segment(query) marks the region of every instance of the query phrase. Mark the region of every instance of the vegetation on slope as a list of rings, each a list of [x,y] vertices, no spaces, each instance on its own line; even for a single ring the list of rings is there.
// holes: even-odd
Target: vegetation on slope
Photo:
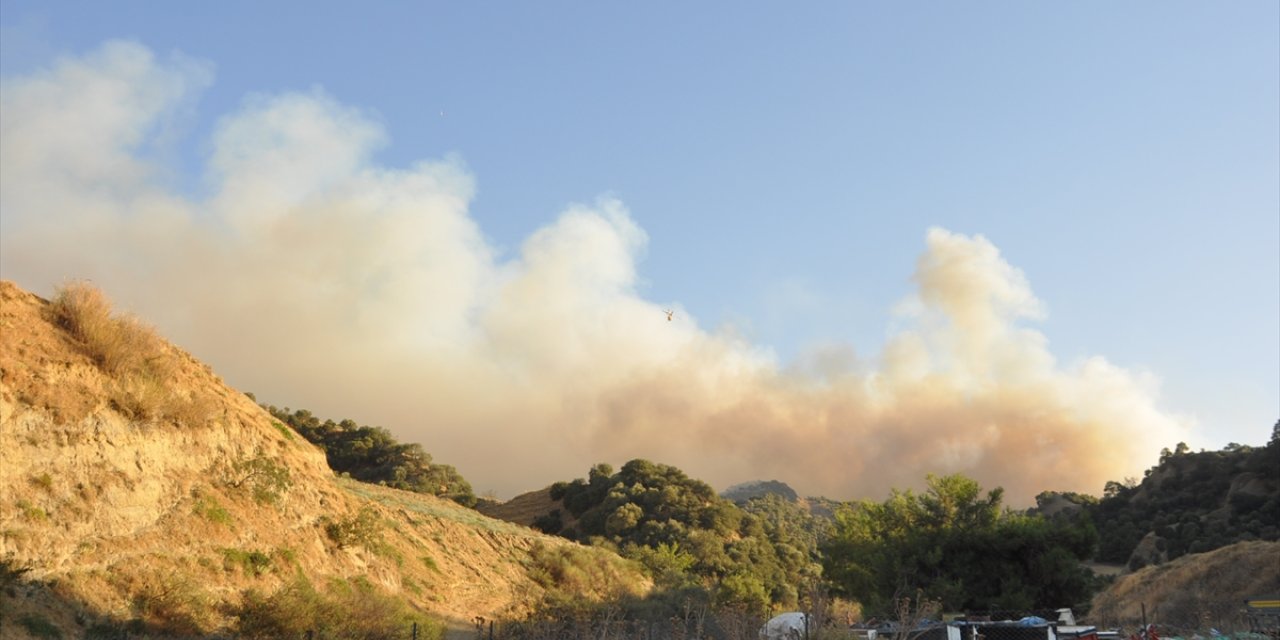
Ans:
[[[1002,509],[1003,490],[999,487],[983,494],[978,482],[960,475],[941,477],[929,476],[927,492],[896,491],[883,503],[868,501],[849,504],[837,510],[834,536],[823,546],[825,575],[838,593],[861,602],[865,611],[888,612],[899,595],[920,590],[948,610],[1027,610],[1086,604],[1095,586],[1091,573],[1080,562],[1093,554],[1098,534],[1087,516],[1052,520]]]
[[[1249,540],[1280,540],[1280,426],[1278,422],[1267,445],[1262,447],[1232,444],[1220,451],[1190,452],[1186,444],[1180,442],[1174,450],[1163,449],[1158,465],[1148,470],[1142,481],[1108,482],[1101,500],[1084,506],[1098,526],[1100,541],[1098,559],[1105,562],[1128,563],[1131,570],[1159,561],[1174,559],[1188,553],[1198,553]],[[1140,542],[1150,534],[1154,534],[1154,553],[1134,554]]]
[[[47,309],[54,323],[65,332],[74,344],[111,382],[106,391],[111,406],[130,418],[141,421],[156,421],[193,425],[205,420],[211,412],[212,403],[202,394],[180,394],[169,383],[180,366],[180,359],[153,329],[134,316],[114,312],[111,302],[100,290],[85,282],[73,282],[58,289]],[[91,407],[67,401],[66,394],[56,389],[42,389],[33,400],[53,410],[56,419],[65,424],[81,420]]]
[[[564,543],[521,527],[493,521],[453,502],[334,476],[322,452],[221,380],[207,367],[130,317],[117,315],[99,292],[73,288],[55,304],[0,280],[0,413],[5,417],[0,432],[0,548],[0,608],[4,637],[25,632],[40,637],[289,637],[304,628],[319,637],[378,638],[409,634],[406,614],[419,624],[419,638],[433,637],[438,617],[458,623],[477,615],[518,615],[547,590],[529,575],[535,545],[544,545],[549,558]],[[210,411],[182,415],[168,411],[202,404]],[[145,381],[158,393],[129,397]],[[647,584],[637,570],[631,572],[633,584]],[[572,595],[573,581],[557,588]]]
[[[639,459],[628,462],[616,474],[609,464],[592,466],[588,478],[554,484],[550,497],[560,501],[577,522],[565,526],[566,515],[556,510],[534,522],[543,531],[619,550],[623,556],[640,561],[651,573],[659,590],[682,593],[685,599],[703,599],[719,607],[734,607],[762,613],[774,605],[795,606],[804,584],[818,578],[814,539],[799,534],[798,514],[784,513],[781,503],[763,502],[753,514],[720,497],[706,483],[693,479],[674,467]]]
[[[322,420],[303,408],[295,411],[262,405],[276,418],[325,452],[329,465],[335,472],[348,474],[355,479],[399,489],[447,498],[468,507],[475,506],[477,499],[469,483],[450,465],[435,463],[430,455],[417,443],[407,444],[398,442],[385,428],[360,425],[349,419],[338,421]]]
[[[1122,576],[1094,598],[1090,621],[1102,625],[1136,627],[1144,621],[1153,621],[1161,626],[1161,636],[1180,635],[1190,637],[1211,628],[1228,631],[1249,628],[1241,602],[1248,598],[1280,593],[1280,541],[1251,541],[1238,543],[1200,554],[1189,554],[1159,566],[1153,566]]]

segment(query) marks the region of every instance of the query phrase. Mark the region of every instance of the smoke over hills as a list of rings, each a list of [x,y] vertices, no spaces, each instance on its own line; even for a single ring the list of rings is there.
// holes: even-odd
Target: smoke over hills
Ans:
[[[511,493],[582,474],[594,462],[645,457],[673,465],[721,487],[750,478],[782,478],[802,492],[842,498],[882,496],[889,487],[918,486],[925,473],[964,472],[1022,502],[1046,488],[1099,492],[1103,483],[1143,468],[1159,446],[1184,438],[1184,425],[1158,408],[1155,380],[1095,358],[1067,366],[1056,361],[1043,335],[1020,324],[1044,313],[1025,278],[984,238],[930,228],[914,274],[916,291],[903,306],[907,324],[877,356],[841,364],[815,377],[779,363],[766,350],[703,327],[683,309],[668,323],[659,303],[638,294],[637,263],[649,240],[622,203],[610,198],[570,208],[526,239],[516,258],[500,260],[468,212],[473,179],[457,161],[424,162],[401,170],[371,161],[386,134],[373,119],[318,92],[255,96],[223,120],[212,138],[204,191],[195,197],[176,190],[160,144],[213,76],[207,66],[180,58],[161,60],[137,44],[116,42],[28,77],[5,78],[0,113],[0,263],[4,276],[45,295],[66,278],[90,278],[123,306],[134,310],[217,369],[230,383],[269,401],[385,426],[459,468],[477,488]]]

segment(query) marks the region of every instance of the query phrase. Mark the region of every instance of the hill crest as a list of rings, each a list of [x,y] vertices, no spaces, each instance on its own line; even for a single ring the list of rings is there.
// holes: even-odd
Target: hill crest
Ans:
[[[465,626],[476,615],[491,617],[519,613],[545,589],[528,575],[535,548],[573,546],[567,541],[493,519],[443,499],[335,478],[322,452],[274,420],[248,396],[227,386],[208,366],[150,333],[148,360],[119,366],[106,364],[61,318],[55,304],[0,280],[0,467],[0,555],[7,568],[29,568],[23,589],[0,595],[14,616],[33,611],[64,632],[77,637],[97,621],[131,622],[155,629],[204,633],[228,627],[249,593],[273,594],[301,573],[316,585],[354,584],[402,601],[414,611]],[[112,315],[134,330],[152,331],[134,319]],[[166,376],[156,380],[154,366]]]

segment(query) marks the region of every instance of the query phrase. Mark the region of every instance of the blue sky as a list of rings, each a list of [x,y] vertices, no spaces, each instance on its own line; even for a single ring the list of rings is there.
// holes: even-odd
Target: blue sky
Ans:
[[[168,61],[175,54],[208,65],[213,77],[153,153],[167,161],[171,189],[197,199],[211,189],[204,169],[218,125],[257,96],[317,91],[381,127],[386,137],[372,161],[392,169],[450,157],[475,181],[468,213],[500,260],[517,257],[524,242],[573,204],[616,197],[648,239],[638,259],[637,295],[661,305],[678,305],[710,332],[727,328],[787,364],[816,345],[839,343],[868,358],[880,352],[901,324],[900,303],[916,289],[911,279],[931,226],[986,239],[1025,277],[1046,313],[1021,323],[1040,332],[1063,367],[1095,355],[1125,369],[1160,379],[1159,410],[1194,420],[1193,444],[1263,443],[1280,411],[1280,6],[1271,1],[1082,3],[643,3],[264,3],[30,2],[2,1],[0,74],[13,79],[48,69],[59,56],[84,56],[110,40],[129,39]]]

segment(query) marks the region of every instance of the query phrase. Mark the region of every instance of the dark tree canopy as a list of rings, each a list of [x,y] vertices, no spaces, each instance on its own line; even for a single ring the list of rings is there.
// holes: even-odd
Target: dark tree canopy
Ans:
[[[721,497],[707,483],[691,478],[674,467],[636,458],[615,473],[608,464],[599,464],[591,468],[587,478],[553,484],[551,498],[560,500],[577,523],[566,528],[559,513],[541,519],[535,524],[547,532],[611,547],[643,563],[653,575],[660,589],[704,588],[711,591],[717,603],[763,612],[773,605],[795,605],[802,582],[817,577],[816,537],[798,508],[791,510],[776,502],[763,502],[746,510]]]
[[[947,610],[1050,608],[1087,602],[1092,590],[1091,574],[1080,562],[1092,554],[1098,537],[1087,516],[1052,521],[1001,509],[1003,491],[999,488],[984,493],[976,481],[960,475],[929,476],[927,492],[896,491],[883,503],[868,501],[846,505],[837,511],[834,536],[823,546],[825,574],[839,593],[862,602],[866,612],[888,612],[895,595],[922,589],[928,597],[940,599]]]
[[[1131,556],[1142,538],[1152,532],[1157,535],[1164,554],[1171,560],[1185,554],[1205,552],[1240,541],[1280,539],[1280,442],[1273,427],[1271,441],[1265,446],[1259,447],[1230,443],[1223,450],[1193,452],[1183,443],[1162,450],[1159,464],[1148,470],[1141,482],[1106,482],[1102,499],[1095,504],[1084,505],[1097,525],[1100,537],[1099,560],[1112,563],[1144,562]]]
[[[266,409],[276,418],[325,452],[329,465],[335,472],[348,474],[355,479],[400,489],[444,497],[471,508],[477,501],[470,485],[452,466],[434,463],[431,456],[418,444],[401,444],[384,428],[359,425],[348,419],[337,422],[319,419],[306,410],[291,411],[267,405]]]

